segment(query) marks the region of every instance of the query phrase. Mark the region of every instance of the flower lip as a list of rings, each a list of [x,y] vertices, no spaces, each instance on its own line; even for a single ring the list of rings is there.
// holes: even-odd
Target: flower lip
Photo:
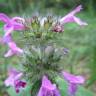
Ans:
[[[77,6],[73,11],[72,11],[60,19],[59,21],[61,24],[62,25],[66,24],[64,23],[74,22],[81,26],[82,25],[89,25],[87,23],[81,20],[77,17],[76,18],[75,14],[81,11],[82,7],[82,5]]]
[[[23,73],[19,72],[15,69],[11,68],[13,69],[10,69],[8,73],[9,77],[4,81],[6,82],[4,82],[6,86],[11,86],[15,88],[17,94],[18,92],[19,94],[20,89],[25,87],[26,86],[26,82],[20,80],[23,75]]]
[[[69,96],[75,96],[77,91],[78,87],[79,84],[83,84],[85,81],[85,79],[81,76],[76,76],[67,72],[63,71],[61,73],[66,81],[67,81],[69,86],[68,87],[68,92]]]
[[[12,21],[16,21],[17,22],[21,21],[21,23],[24,23],[25,21],[23,18],[19,17],[14,17],[13,16]]]
[[[10,22],[10,18],[3,13],[0,13],[0,21],[3,21],[5,23],[9,23]]]
[[[23,74],[17,71],[15,70],[17,69],[12,69],[14,68],[10,69],[9,70],[8,75],[9,77],[4,81],[6,82],[4,82],[6,86],[14,86],[14,81],[20,79],[21,78]]]
[[[5,55],[5,57],[9,57],[16,54],[22,54],[23,52],[23,50],[17,46],[15,42],[11,41],[12,42],[8,42],[8,45],[10,49],[9,50]]]
[[[50,79],[49,81],[48,78],[45,76],[43,76],[42,80],[42,84],[40,88],[39,92],[37,96],[54,96],[52,95],[57,96],[61,96],[57,88],[56,89],[56,85],[51,83]]]
[[[13,83],[15,83],[15,87],[16,93],[19,93],[20,88],[25,88],[26,84],[26,82],[19,80],[18,80]]]
[[[19,31],[20,29],[20,31],[25,29],[24,23],[25,21],[23,18],[19,17],[13,17],[12,19],[10,18],[6,15],[2,13],[0,13],[0,21],[1,21],[5,23],[4,27],[5,35],[6,36],[10,35],[13,31],[14,30]]]
[[[78,84],[82,84],[86,81],[85,80],[82,76],[77,76],[70,74],[66,72],[62,72],[63,75],[66,80],[71,83]]]
[[[52,90],[56,89],[56,85],[53,84],[53,86],[51,83],[47,78],[46,76],[43,76],[42,85],[44,87],[47,89]]]
[[[7,44],[12,41],[12,39],[11,34],[7,36],[4,36],[2,40],[3,40],[3,42]]]

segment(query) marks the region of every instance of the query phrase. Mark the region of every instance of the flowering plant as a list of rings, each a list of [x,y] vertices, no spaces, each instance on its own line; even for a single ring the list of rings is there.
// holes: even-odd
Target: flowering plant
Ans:
[[[32,86],[31,87],[31,92],[28,94],[31,94],[31,96],[62,96],[60,90],[60,86],[57,84],[56,79],[58,79],[58,76],[66,80],[68,84],[68,88],[67,95],[70,96],[76,96],[76,93],[78,89],[78,85],[83,84],[84,84],[85,80],[84,77],[71,74],[72,73],[66,72],[64,71],[63,64],[61,64],[61,59],[62,61],[64,57],[69,51],[68,49],[60,46],[59,47],[56,41],[57,41],[60,39],[60,35],[64,32],[64,25],[67,23],[73,22],[81,26],[84,26],[88,24],[77,17],[74,15],[77,13],[82,9],[82,6],[80,4],[79,6],[65,16],[61,18],[56,18],[51,16],[43,17],[34,16],[30,18],[13,17],[12,19],[2,13],[0,13],[0,21],[3,22],[4,22],[4,35],[1,39],[0,37],[0,43],[3,44],[7,45],[9,49],[7,53],[5,53],[4,57],[8,58],[15,55],[19,56],[21,59],[21,63],[20,61],[21,66],[21,70],[19,71],[13,68],[10,68],[8,74],[9,77],[5,80],[4,84],[7,86],[12,86],[16,91],[16,93],[18,93],[24,89],[28,85],[28,81]],[[20,33],[21,42],[22,46],[22,48],[19,48],[15,42],[12,37],[14,33],[12,32],[17,31]]]

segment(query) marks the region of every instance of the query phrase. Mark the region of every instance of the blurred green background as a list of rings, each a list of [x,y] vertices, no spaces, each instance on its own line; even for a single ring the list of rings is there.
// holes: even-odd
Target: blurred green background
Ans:
[[[0,0],[0,13],[2,13],[2,12],[7,14],[10,16],[24,16],[26,13],[30,15],[39,13],[45,16],[47,16],[45,15],[51,13],[54,15],[63,16],[71,10],[80,4],[84,5],[83,6],[83,11],[77,15],[79,17],[88,23],[88,26],[84,27],[79,27],[78,25],[71,23],[73,24],[66,24],[64,28],[65,28],[65,33],[64,31],[62,38],[61,36],[62,43],[61,41],[57,44],[60,44],[65,47],[69,49],[70,51],[68,55],[64,60],[65,64],[65,69],[68,68],[70,69],[72,73],[78,74],[82,74],[86,79],[85,89],[86,88],[90,90],[96,94],[96,0]],[[5,47],[0,45],[0,96],[8,96],[8,94],[6,91],[6,87],[5,87],[3,82],[7,76],[7,67],[10,66],[18,66],[19,59],[18,57],[6,58],[4,60],[3,56],[6,51],[6,48]],[[0,21],[0,36],[2,36],[4,32],[3,31],[2,26],[3,28],[3,24]],[[14,38],[20,38],[18,33],[16,33]],[[95,94],[94,96],[96,96]]]
[[[0,12],[9,13],[9,14],[12,13],[18,13],[27,11],[31,9],[31,12],[35,10],[41,11],[42,10],[49,9],[53,9],[51,8],[56,9],[63,10],[61,9],[65,10],[63,9],[69,9],[71,8],[72,10],[73,6],[74,6],[74,7],[80,4],[82,4],[84,8],[84,10],[88,11],[94,14],[95,11],[96,13],[96,0],[47,0],[49,1],[45,0],[0,0]]]

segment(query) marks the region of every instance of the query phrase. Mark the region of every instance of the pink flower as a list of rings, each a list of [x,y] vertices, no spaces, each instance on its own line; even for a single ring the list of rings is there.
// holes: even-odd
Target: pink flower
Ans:
[[[14,44],[16,43],[12,41],[7,43],[9,44],[8,45],[10,49],[9,50],[4,56],[5,57],[9,57],[16,54],[16,55],[24,53],[22,52],[24,51],[20,48],[16,46],[18,45]]]
[[[5,57],[8,57],[19,53],[23,53],[23,50],[18,47],[17,47],[16,43],[12,40],[11,32],[12,34],[13,30],[23,30],[24,29],[24,25],[22,24],[25,20],[23,18],[17,17],[13,17],[12,19],[5,15],[6,14],[0,13],[0,21],[1,21],[5,23],[4,28],[5,34],[3,38],[1,38],[0,42],[1,40],[0,44],[1,43],[5,44],[3,43],[7,44],[10,49],[9,50],[5,55]]]
[[[14,69],[10,69],[8,75],[10,76],[4,81],[6,82],[4,82],[6,86],[10,86],[14,87],[17,93],[21,90],[20,89],[25,87],[26,86],[26,82],[20,80],[20,78],[21,78],[23,74]]]
[[[75,14],[81,11],[82,7],[82,5],[80,5],[77,7],[71,12],[62,18],[60,19],[60,23],[63,24],[71,22],[74,22],[78,24],[79,25],[89,25],[85,22],[80,20],[79,18],[75,16]]]
[[[80,84],[82,84],[86,81],[85,80],[82,76],[76,76],[72,74],[66,72],[62,72],[62,74],[65,80],[67,80],[69,85],[68,89],[69,95],[70,96],[75,96],[76,92],[78,88],[79,83]]]
[[[47,80],[49,79],[45,76],[43,76],[42,83],[41,87],[37,96],[61,96],[55,84],[52,84],[50,80]]]
[[[4,26],[5,36],[7,36],[13,32],[13,30],[23,30],[24,29],[24,25],[20,22],[24,22],[24,19],[19,17],[13,17],[12,19],[7,16],[3,13],[0,13],[0,21],[4,22],[6,24]]]

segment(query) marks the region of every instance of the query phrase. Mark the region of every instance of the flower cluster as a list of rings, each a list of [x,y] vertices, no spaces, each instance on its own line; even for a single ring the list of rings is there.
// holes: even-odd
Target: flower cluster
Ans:
[[[17,93],[19,93],[20,89],[25,88],[25,87],[27,83],[21,79],[24,77],[32,82],[32,86],[33,85],[38,81],[40,81],[41,86],[39,92],[36,92],[36,95],[39,96],[61,96],[60,93],[59,87],[55,84],[54,83],[56,76],[58,76],[58,75],[65,79],[67,82],[68,80],[68,92],[69,96],[75,96],[79,84],[83,84],[85,80],[84,79],[82,76],[76,76],[72,74],[68,73],[64,71],[63,70],[62,64],[59,64],[60,62],[63,58],[69,51],[67,48],[59,47],[51,41],[55,39],[58,39],[59,32],[60,33],[64,32],[64,24],[72,22],[76,23],[81,26],[84,26],[88,24],[77,17],[74,15],[77,13],[82,9],[82,6],[80,4],[79,6],[65,16],[57,20],[51,16],[40,18],[42,17],[33,16],[32,18],[28,18],[14,17],[12,19],[2,13],[0,13],[0,21],[3,22],[4,22],[4,32],[5,32],[3,37],[0,37],[0,44],[5,44],[7,45],[9,49],[7,53],[5,53],[4,57],[9,57],[14,55],[18,55],[18,57],[21,53],[23,59],[21,60],[22,62],[21,63],[23,67],[22,72],[19,72],[15,69],[10,69],[8,75],[9,76],[4,82],[6,86],[10,86],[14,87]],[[15,42],[12,37],[14,35],[12,35],[14,31],[18,31],[22,34],[21,37],[23,41],[24,39],[24,48],[19,48]],[[61,72],[61,76],[60,74]]]
[[[4,27],[4,31],[5,33],[3,37],[1,39],[1,43],[6,44],[7,44],[9,48],[8,52],[4,55],[4,57],[8,57],[13,55],[16,54],[21,53],[19,54],[23,53],[23,50],[17,46],[15,42],[13,41],[12,36],[12,32],[16,30],[23,30],[24,29],[24,25],[22,23],[18,23],[21,21],[24,22],[24,19],[19,17],[13,17],[11,20],[9,17],[2,13],[0,13],[0,21],[4,22],[5,23]]]

